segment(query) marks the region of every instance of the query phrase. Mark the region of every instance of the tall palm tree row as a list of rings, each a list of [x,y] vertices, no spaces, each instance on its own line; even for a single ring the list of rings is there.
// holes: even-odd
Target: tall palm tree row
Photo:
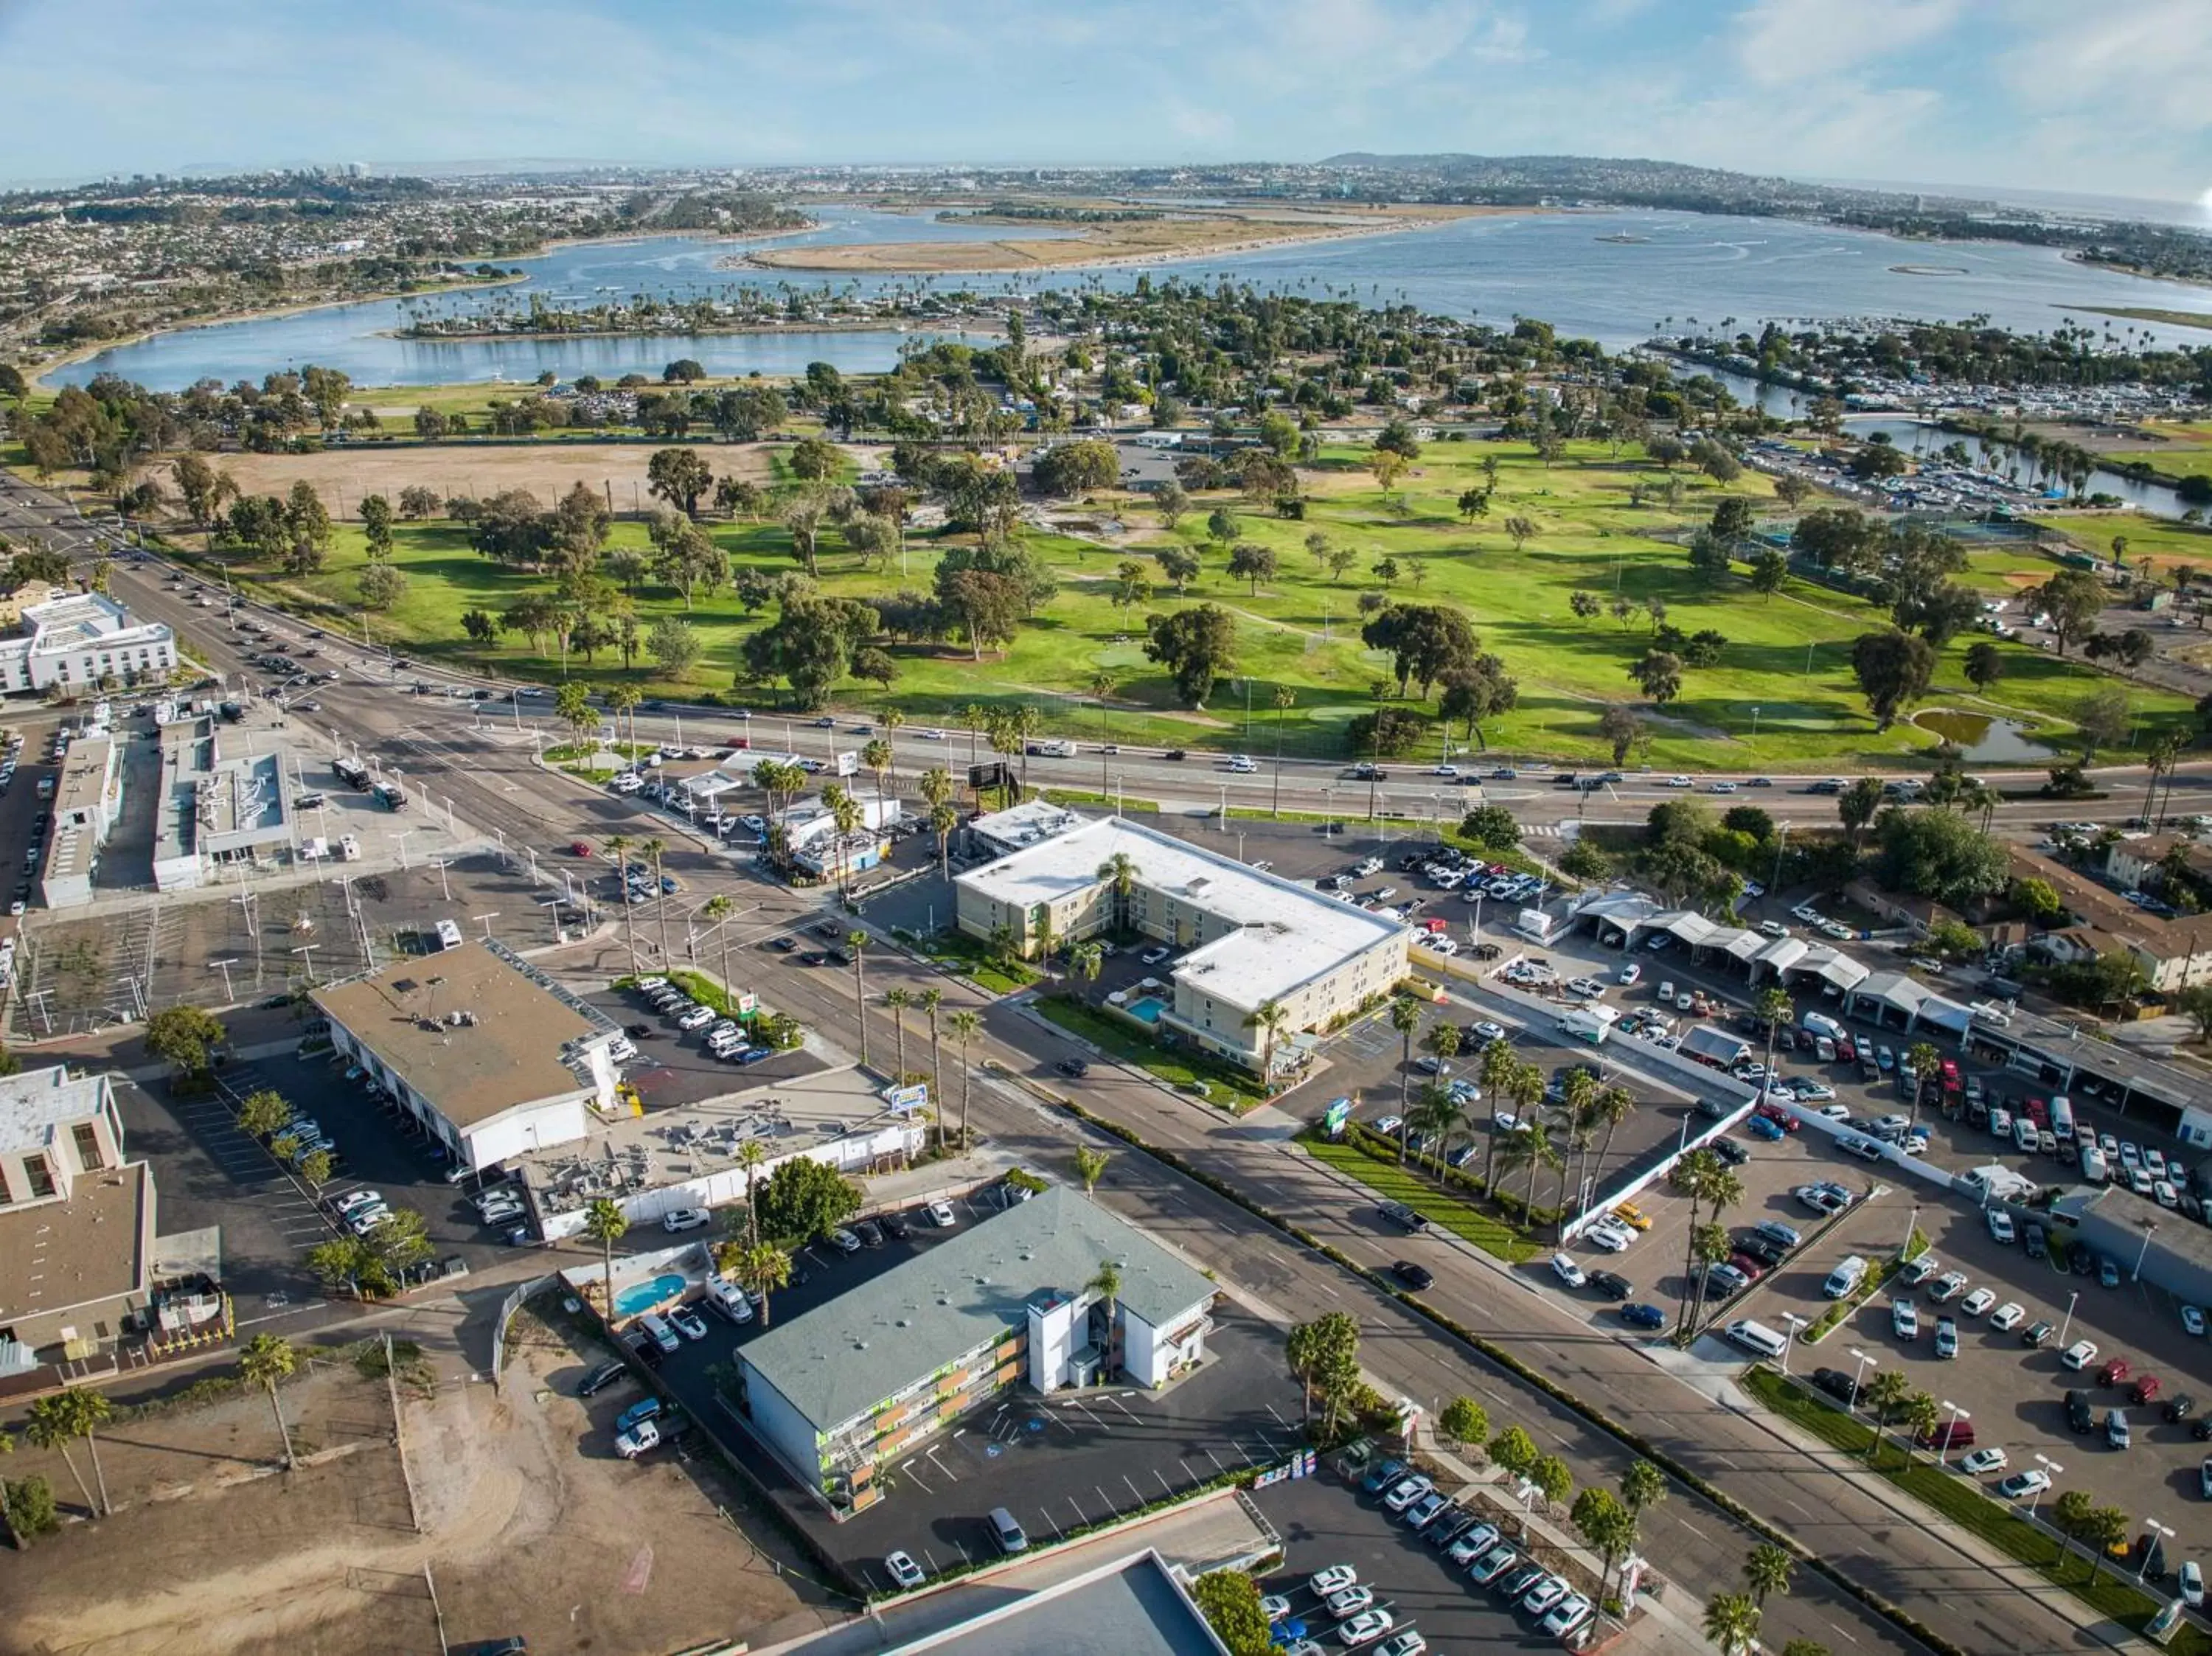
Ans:
[[[614,1243],[627,1233],[629,1222],[620,1204],[611,1198],[601,1198],[592,1200],[586,1207],[582,1229],[585,1235],[601,1243],[603,1250],[603,1316],[611,1324],[617,1314],[611,1285],[611,1254]]]
[[[906,1082],[906,1068],[904,1052],[904,1012],[913,1003],[912,993],[902,986],[894,986],[884,992],[883,1004],[891,1011],[895,1023],[896,1054],[895,1084],[903,1086]]]
[[[667,849],[666,842],[657,836],[648,836],[638,846],[641,854],[647,859],[653,876],[660,942],[660,960],[665,966],[672,958],[668,943],[666,894],[663,883],[662,859]]]
[[[954,1011],[948,1019],[948,1025],[959,1047],[962,1088],[958,1147],[960,1153],[965,1154],[969,1146],[969,1110],[973,1069],[967,1059],[970,1040],[981,1033],[983,1023],[981,1014],[975,1010],[963,1008]]]
[[[636,975],[640,969],[636,948],[627,860],[627,853],[636,842],[626,833],[610,835],[605,843],[605,852],[614,864],[617,884],[623,895],[623,931],[627,944],[632,976]]]
[[[868,1056],[866,995],[863,966],[864,951],[870,940],[868,932],[856,928],[847,933],[845,946],[851,957],[856,1004],[856,1018],[859,1025],[860,1061],[864,1068],[868,1063]]]
[[[941,1149],[944,1141],[944,1103],[940,1083],[941,1059],[940,1012],[944,999],[943,990],[933,985],[921,991],[915,1003],[927,1017],[931,1052],[929,1083],[930,1104],[936,1127],[934,1134],[938,1147]]]
[[[1389,1014],[1389,1025],[1401,1036],[1401,1095],[1399,1137],[1399,1160],[1401,1164],[1405,1161],[1408,1137],[1406,1117],[1410,1109],[1410,1095],[1413,1071],[1412,1046],[1422,1020],[1419,1003],[1410,995],[1401,994],[1392,997]]]

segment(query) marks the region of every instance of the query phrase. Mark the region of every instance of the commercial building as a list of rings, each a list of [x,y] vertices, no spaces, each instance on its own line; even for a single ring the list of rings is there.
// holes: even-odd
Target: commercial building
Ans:
[[[165,623],[134,622],[124,606],[104,594],[88,592],[61,597],[22,608],[19,633],[0,641],[0,691],[90,690],[104,683],[139,684],[164,681],[178,662],[173,634]]]
[[[76,739],[64,754],[40,866],[40,900],[49,908],[63,908],[90,902],[93,896],[93,877],[100,852],[122,812],[122,775],[119,752],[113,740],[106,735],[88,735]]]
[[[432,955],[404,957],[392,965],[313,991],[312,999],[329,1021],[337,1052],[362,1065],[459,1162],[476,1168],[580,1138],[616,1108],[617,1073],[611,1049],[622,1033],[616,1022],[495,941],[469,941]]]
[[[878,1470],[980,1404],[1019,1384],[1044,1393],[1121,1378],[1154,1388],[1203,1362],[1215,1286],[1202,1272],[1072,1188],[1053,1187],[759,1337],[738,1350],[746,1413],[755,1432],[799,1480],[841,1511],[859,1512],[879,1499]],[[1117,1293],[1109,1305],[1095,1281],[1107,1261],[1118,1272]]]
[[[224,727],[213,714],[186,712],[156,726],[161,749],[153,863],[155,886],[164,892],[194,889],[216,877],[227,864],[253,861],[264,852],[293,842],[295,831],[290,788],[279,754],[227,750]]]
[[[1406,974],[1410,931],[1402,924],[1150,828],[1112,816],[1091,821],[958,877],[956,884],[959,930],[988,941],[1003,928],[1023,955],[1121,927],[1188,951],[1170,968],[1173,999],[1149,996],[1134,1013],[1158,1030],[1256,1071],[1282,1068],[1302,1032],[1323,1031],[1389,992]],[[1272,1031],[1255,1017],[1267,1005],[1283,1013]],[[1128,893],[1117,895],[1112,869],[1125,872]]]
[[[2061,961],[2081,961],[2118,951],[2130,955],[2142,968],[2148,990],[2163,995],[2212,981],[2212,914],[2182,915],[2169,920],[2126,901],[2119,893],[2052,858],[2018,846],[2008,851],[2013,877],[2041,879],[2054,888],[2075,924],[2037,939],[2035,949]],[[2115,846],[2107,865],[2117,877],[2141,881],[2157,865],[2142,861],[2154,848],[2171,849],[2169,840],[2147,840]]]
[[[1066,808],[1040,798],[1024,802],[1000,811],[973,819],[964,827],[969,854],[995,859],[1068,833],[1087,820]]]
[[[785,853],[793,863],[817,877],[847,876],[876,867],[890,852],[889,831],[902,817],[901,802],[896,798],[854,797],[860,813],[859,827],[852,833],[840,835],[833,813],[817,798],[799,801],[775,816],[775,826],[781,829]]]
[[[72,1074],[59,1065],[0,1077],[0,1377],[53,1358],[83,1358],[115,1346],[132,1315],[148,1305],[152,1288],[156,1197],[151,1170],[143,1162],[129,1162],[109,1077]]]
[[[887,1648],[886,1656],[908,1656],[908,1653],[957,1650],[963,1656],[1030,1656],[1043,1651],[1060,1656],[1228,1656],[1228,1649],[1190,1597],[1181,1572],[1150,1549],[1099,1565]]]
[[[2052,1214],[2075,1227],[2075,1242],[2113,1260],[2130,1278],[2159,1288],[2184,1303],[2203,1306],[2212,1302],[2212,1230],[2118,1185],[2069,1191],[2053,1202]]]

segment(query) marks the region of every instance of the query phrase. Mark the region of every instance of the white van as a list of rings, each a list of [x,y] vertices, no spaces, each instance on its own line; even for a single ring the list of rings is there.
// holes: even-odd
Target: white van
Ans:
[[[1788,1342],[1784,1335],[1758,1322],[1747,1319],[1736,1320],[1726,1325],[1724,1331],[1727,1338],[1732,1343],[1759,1356],[1771,1359],[1779,1358],[1787,1347]]]
[[[711,1278],[706,1289],[706,1302],[731,1322],[741,1325],[753,1319],[754,1308],[747,1295],[735,1284],[720,1278]]]
[[[2034,1154],[2038,1147],[2039,1131],[2032,1119],[2023,1114],[2013,1122],[2013,1134],[2018,1149],[2026,1153]]]
[[[2050,1101],[2050,1116],[2051,1130],[2060,1147],[2069,1149],[2075,1142],[2076,1126],[2073,1107],[2068,1096],[2061,1095],[2052,1097]]]
[[[681,1340],[673,1326],[658,1313],[646,1314],[641,1319],[639,1325],[663,1353],[673,1353],[680,1348]]]
[[[1852,1294],[1863,1281],[1869,1270],[1868,1263],[1862,1256],[1848,1255],[1829,1275],[1822,1285],[1825,1296],[1832,1300],[1841,1300]]]

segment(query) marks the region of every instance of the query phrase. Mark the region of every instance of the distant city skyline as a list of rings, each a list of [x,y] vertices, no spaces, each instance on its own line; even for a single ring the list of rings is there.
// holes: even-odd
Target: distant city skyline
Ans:
[[[464,157],[504,168],[531,157],[598,157],[605,166],[1090,165],[1312,161],[1343,150],[1575,155],[1656,159],[1802,178],[1893,179],[1907,188],[2039,191],[2203,205],[2212,192],[2212,3],[2185,0],[1221,0],[1205,7],[1123,0],[1055,9],[1010,0],[816,0],[799,9],[738,0],[550,0],[525,8],[483,0],[389,0],[376,8],[271,7],[243,0],[0,0],[0,87],[9,105],[9,181],[69,183],[117,173],[257,169],[358,161],[382,170],[441,169]]]

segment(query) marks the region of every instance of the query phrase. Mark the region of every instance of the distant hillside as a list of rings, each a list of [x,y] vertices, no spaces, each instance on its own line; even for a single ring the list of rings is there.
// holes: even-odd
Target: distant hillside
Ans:
[[[1777,176],[1758,176],[1662,161],[1549,155],[1486,156],[1460,154],[1389,155],[1352,152],[1330,156],[1317,166],[1350,175],[1386,178],[1394,191],[1409,189],[1437,199],[1495,204],[1528,204],[1547,199],[1583,200],[1692,210],[1808,215],[1883,213],[1953,215],[1990,210],[1996,203],[1984,200],[1810,185]]]

